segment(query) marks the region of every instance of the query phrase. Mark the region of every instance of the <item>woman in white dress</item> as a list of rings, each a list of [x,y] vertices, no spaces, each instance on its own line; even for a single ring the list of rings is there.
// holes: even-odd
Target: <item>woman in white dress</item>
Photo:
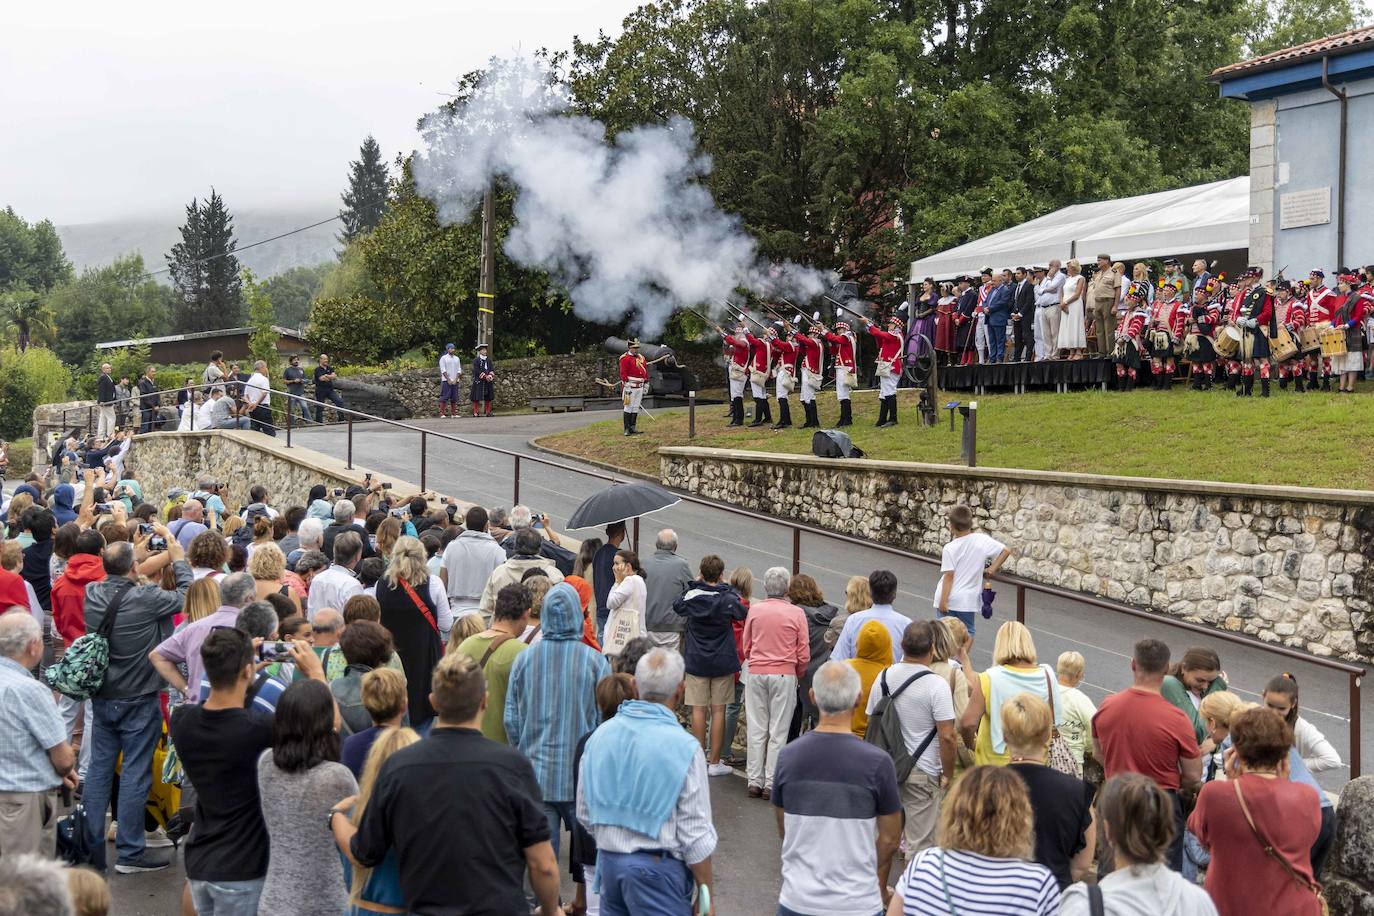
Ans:
[[[641,566],[636,553],[632,550],[622,549],[616,553],[613,563],[615,582],[610,591],[607,602],[609,612],[604,631],[603,648],[608,656],[622,654],[625,643],[634,638],[648,635],[646,623],[646,587]]]
[[[1086,293],[1086,282],[1081,273],[1081,267],[1078,259],[1072,259],[1067,262],[1067,275],[1061,293],[1061,319],[1058,340],[1059,347],[1068,351],[1067,358],[1073,360],[1082,359],[1086,349],[1086,338],[1084,301]]]

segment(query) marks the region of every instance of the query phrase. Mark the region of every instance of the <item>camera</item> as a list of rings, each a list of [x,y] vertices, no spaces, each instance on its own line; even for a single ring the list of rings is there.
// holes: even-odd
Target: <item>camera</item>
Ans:
[[[155,553],[167,550],[167,542],[165,538],[156,535],[149,539],[148,546],[148,550]]]
[[[332,490],[332,495],[337,498],[343,496],[345,492],[344,488],[337,487]]]
[[[109,513],[111,510],[111,504],[107,502],[94,503],[94,509],[96,513],[101,514]]]
[[[138,526],[138,533],[142,535],[147,535],[153,532],[153,525],[146,522],[141,522]]]
[[[259,648],[259,660],[264,661],[291,661],[291,643],[286,641],[263,642]]]
[[[392,489],[392,482],[382,482],[381,486],[383,490],[388,490]]]
[[[401,519],[409,518],[409,511],[408,507],[401,507],[399,508],[395,508],[390,511],[391,516]]]

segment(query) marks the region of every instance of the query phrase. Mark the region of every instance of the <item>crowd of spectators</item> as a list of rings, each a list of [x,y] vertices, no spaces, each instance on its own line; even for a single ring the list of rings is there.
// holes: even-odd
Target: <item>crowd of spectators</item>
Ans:
[[[899,578],[884,568],[849,581],[842,607],[828,602],[813,577],[769,567],[755,598],[753,572],[710,554],[689,567],[670,528],[656,533],[654,554],[641,562],[619,525],[569,551],[546,517],[527,508],[459,508],[428,493],[399,498],[379,483],[279,497],[260,486],[240,495],[208,478],[152,504],[129,468],[118,492],[89,464],[76,485],[35,480],[0,509],[6,524],[0,597],[0,868],[24,900],[62,897],[68,907],[19,911],[63,914],[109,864],[122,875],[163,870],[183,851],[183,913],[510,912],[638,914],[715,913],[711,780],[744,770],[747,796],[774,808],[782,844],[779,913],[1241,914],[1319,912],[1318,877],[1337,824],[1311,773],[1341,765],[1330,745],[1300,713],[1297,680],[1284,674],[1263,685],[1261,705],[1233,694],[1214,650],[1192,646],[1172,665],[1169,646],[1148,638],[1133,647],[1130,687],[1094,706],[1081,689],[1086,661],[1074,651],[1046,664],[1024,624],[1001,623],[983,671],[970,661],[975,635],[961,598],[1006,551],[975,539],[946,552],[948,578],[931,612],[899,607]],[[102,636],[108,659],[88,696],[63,686]],[[62,855],[88,867],[56,873],[51,866],[64,789],[80,801],[63,823]],[[559,855],[565,849],[577,892],[561,901]],[[747,735],[742,760],[734,752],[739,717]],[[956,510],[952,544],[970,531]]]

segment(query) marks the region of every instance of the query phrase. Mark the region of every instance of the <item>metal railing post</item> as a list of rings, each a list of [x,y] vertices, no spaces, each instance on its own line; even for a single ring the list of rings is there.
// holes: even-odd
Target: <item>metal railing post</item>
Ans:
[[[519,455],[514,456],[513,489],[513,497],[512,506],[519,504],[520,498],[521,459]]]
[[[293,405],[288,398],[287,402],[286,421],[286,448],[292,448]]]
[[[88,406],[87,411],[88,414],[86,428],[86,434],[89,435],[93,432],[94,428],[93,413],[94,408]]]
[[[640,550],[640,517],[636,516],[633,521],[633,539],[634,549],[637,554]]]
[[[1024,585],[1018,584],[1016,587],[1016,618],[1018,622],[1024,624],[1025,620],[1026,590]]]
[[[696,391],[693,390],[688,392],[689,410],[689,439],[695,439],[695,418],[696,396]]]
[[[1361,713],[1360,676],[1350,672],[1349,679],[1350,700],[1349,704],[1350,722],[1350,731],[1349,735],[1350,747],[1349,751],[1350,773],[1352,779],[1358,778],[1361,774]]]
[[[347,418],[347,458],[346,465],[348,469],[352,469],[353,443],[353,418],[351,414]]]
[[[792,572],[793,576],[799,575],[800,571],[801,539],[801,529],[794,526],[792,530]]]
[[[427,472],[427,432],[421,432],[420,437],[420,478],[419,485],[422,492],[427,490],[426,482]]]

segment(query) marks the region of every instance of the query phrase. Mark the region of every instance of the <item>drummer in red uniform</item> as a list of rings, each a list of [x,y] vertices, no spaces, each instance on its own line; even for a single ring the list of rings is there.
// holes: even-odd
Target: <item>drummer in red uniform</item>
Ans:
[[[864,320],[869,334],[874,337],[878,345],[878,353],[875,373],[879,381],[880,407],[876,427],[888,427],[897,425],[897,400],[896,393],[902,370],[903,320],[893,315],[887,320],[888,329],[884,330],[871,321]]]
[[[629,436],[640,434],[636,427],[643,397],[647,387],[648,373],[646,361],[640,352],[640,341],[636,338],[631,338],[628,342],[627,352],[620,357],[619,364],[620,380],[622,384],[624,435]]]
[[[852,412],[850,394],[857,379],[855,358],[856,343],[847,321],[837,321],[834,326],[834,332],[824,331],[824,339],[831,345],[836,381],[836,395],[840,413],[836,428],[852,425]]]
[[[806,419],[801,428],[819,428],[819,422],[816,405],[816,396],[822,385],[823,345],[821,341],[822,326],[818,323],[812,323],[806,334],[797,334],[794,339],[800,353],[800,398]]]
[[[1249,267],[1242,278],[1244,287],[1237,300],[1235,323],[1244,330],[1238,355],[1241,359],[1240,370],[1240,382],[1236,387],[1237,396],[1253,396],[1254,375],[1258,371],[1261,381],[1262,397],[1270,397],[1270,339],[1278,334],[1273,305],[1273,288],[1259,285],[1259,281],[1263,275],[1262,267]]]
[[[794,341],[799,335],[785,322],[781,336],[773,327],[769,329],[769,336],[774,357],[775,393],[779,407],[779,419],[772,429],[780,429],[793,427],[790,412],[789,395],[796,385],[796,368],[798,346]]]
[[[1219,307],[1214,298],[1219,282],[1214,278],[1208,278],[1194,288],[1194,299],[1189,313],[1190,331],[1194,336],[1193,349],[1189,357],[1192,364],[1192,388],[1196,390],[1211,390],[1216,356],[1213,339],[1219,316]]]
[[[716,330],[721,335],[728,358],[727,370],[730,395],[731,412],[729,426],[744,426],[743,390],[748,374],[750,347],[747,337],[747,331],[742,322],[735,326],[733,335],[727,333],[721,326],[717,325]]]
[[[1306,303],[1304,299],[1294,296],[1292,284],[1286,280],[1278,280],[1275,284],[1275,317],[1276,323],[1285,327],[1296,344],[1300,341],[1302,333],[1307,324]],[[1297,352],[1287,359],[1276,363],[1280,389],[1286,389],[1291,378],[1295,393],[1304,392],[1305,359],[1299,346]]]
[[[1306,298],[1307,327],[1322,328],[1331,326],[1333,313],[1337,305],[1336,293],[1324,285],[1325,273],[1319,269],[1313,269],[1306,282],[1309,288]],[[1318,372],[1319,368],[1322,384],[1321,390],[1330,392],[1330,383],[1332,372],[1332,362],[1330,357],[1323,357],[1318,349],[1310,352],[1307,361],[1309,391],[1317,391]]]
[[[1119,390],[1128,391],[1134,390],[1143,355],[1149,353],[1144,341],[1145,329],[1150,316],[1146,301],[1150,288],[1142,281],[1133,281],[1127,289],[1126,300],[1128,311],[1116,330],[1116,340],[1113,359],[1115,363]]]
[[[1151,309],[1149,350],[1151,355],[1152,387],[1158,390],[1169,390],[1176,370],[1175,358],[1188,312],[1178,298],[1180,284],[1178,279],[1167,276],[1160,280],[1159,292]]]

